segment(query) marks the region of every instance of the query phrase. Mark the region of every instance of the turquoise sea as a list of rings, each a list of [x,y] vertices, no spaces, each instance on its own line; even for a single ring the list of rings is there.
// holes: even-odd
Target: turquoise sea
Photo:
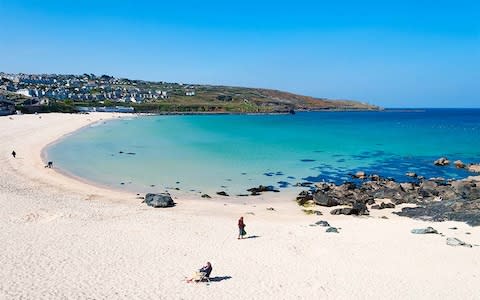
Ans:
[[[401,181],[413,180],[404,174],[411,171],[426,177],[462,178],[472,174],[452,166],[438,167],[433,165],[433,161],[443,155],[453,161],[459,159],[465,162],[480,162],[480,109],[426,109],[422,110],[390,110],[379,112],[304,112],[293,115],[199,115],[177,116],[145,116],[129,119],[117,119],[92,125],[64,138],[47,149],[47,159],[54,161],[55,166],[69,173],[107,186],[139,192],[158,191],[176,188],[197,193],[214,193],[222,190],[232,194],[246,193],[246,189],[261,184],[274,186],[280,189],[288,188],[299,182],[333,181],[339,183],[350,179],[350,174],[360,170]]]

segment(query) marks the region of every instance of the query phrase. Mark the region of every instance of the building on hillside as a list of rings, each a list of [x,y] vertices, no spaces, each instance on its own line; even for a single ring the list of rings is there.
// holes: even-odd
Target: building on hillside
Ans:
[[[14,93],[27,97],[31,97],[30,90],[26,89],[20,89]]]

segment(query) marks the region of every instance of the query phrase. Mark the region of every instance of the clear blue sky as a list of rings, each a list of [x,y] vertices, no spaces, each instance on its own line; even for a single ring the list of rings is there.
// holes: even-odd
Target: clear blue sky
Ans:
[[[0,0],[0,71],[8,72],[77,74],[82,73],[107,74],[127,78],[191,83],[203,83],[272,88],[319,97],[356,99],[388,107],[480,107],[480,1],[359,1],[252,1],[248,0],[238,1],[118,1],[106,0],[66,1]]]

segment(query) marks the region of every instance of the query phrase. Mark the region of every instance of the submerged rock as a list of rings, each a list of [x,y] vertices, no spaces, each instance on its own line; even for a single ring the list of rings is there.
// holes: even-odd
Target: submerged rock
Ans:
[[[279,192],[279,190],[277,190],[272,186],[268,186],[258,185],[260,186],[248,189],[246,190],[252,193],[252,195],[259,195],[259,193],[264,192]]]
[[[156,208],[159,207],[165,208],[166,207],[172,207],[174,206],[174,202],[169,193],[160,193],[156,194],[152,193],[147,193],[149,194],[146,194],[144,202],[148,205]]]
[[[216,194],[222,196],[230,196],[224,191],[219,191],[221,192],[217,192]]]

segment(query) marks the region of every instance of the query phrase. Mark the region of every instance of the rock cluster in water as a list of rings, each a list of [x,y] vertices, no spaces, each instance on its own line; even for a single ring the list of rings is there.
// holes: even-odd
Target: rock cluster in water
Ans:
[[[317,205],[326,207],[345,206],[341,208],[334,208],[330,214],[361,215],[369,215],[368,204],[371,209],[393,208],[399,204],[408,203],[417,204],[415,208],[404,208],[396,214],[403,216],[438,221],[450,220],[463,221],[473,226],[480,225],[480,182],[472,179],[456,180],[445,180],[441,178],[436,178],[425,180],[418,176],[411,182],[398,183],[391,179],[382,178],[376,174],[368,176],[358,173],[353,176],[368,179],[358,184],[348,182],[338,185],[331,183],[318,183],[311,191],[302,191],[297,197],[297,202],[301,205],[312,201]],[[377,204],[375,199],[389,199],[386,203]]]

